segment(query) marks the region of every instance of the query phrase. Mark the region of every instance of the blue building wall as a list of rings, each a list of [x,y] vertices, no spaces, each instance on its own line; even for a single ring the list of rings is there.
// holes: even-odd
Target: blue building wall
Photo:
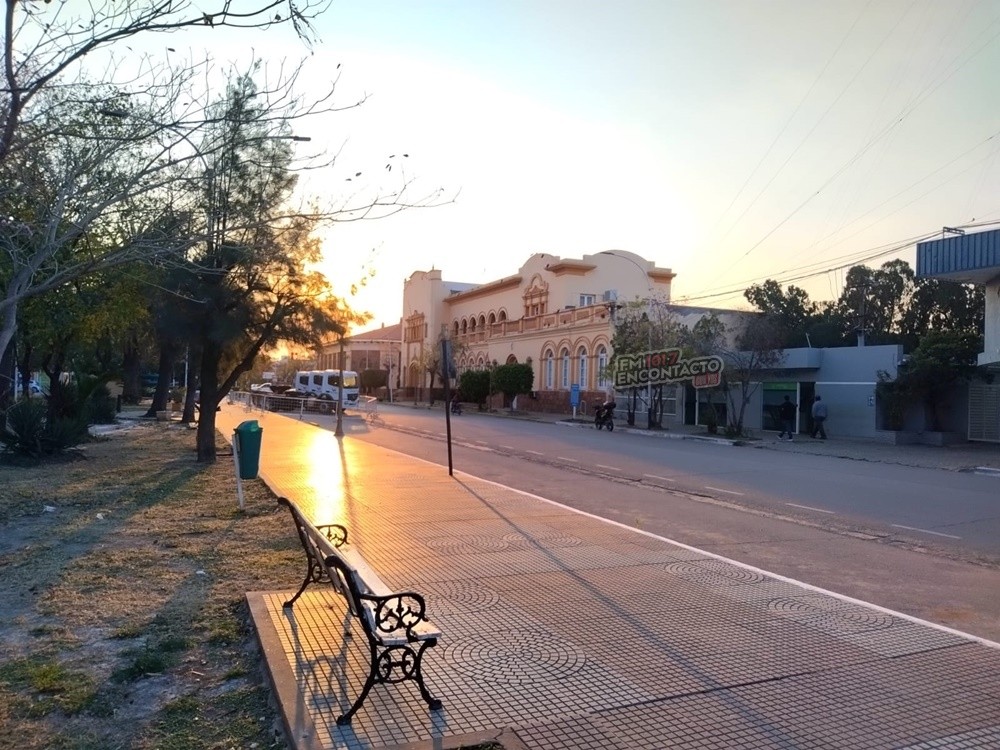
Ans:
[[[966,272],[1000,267],[1000,229],[943,238],[917,244],[917,264],[916,273],[918,277],[948,277]]]

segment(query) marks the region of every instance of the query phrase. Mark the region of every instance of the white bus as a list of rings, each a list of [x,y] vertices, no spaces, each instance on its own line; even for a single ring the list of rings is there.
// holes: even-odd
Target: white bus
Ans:
[[[319,411],[325,414],[336,410],[341,397],[340,391],[343,387],[343,404],[345,408],[356,406],[359,395],[359,380],[357,372],[332,369],[328,370],[300,371],[296,373],[294,385],[295,390],[303,394],[317,398]]]

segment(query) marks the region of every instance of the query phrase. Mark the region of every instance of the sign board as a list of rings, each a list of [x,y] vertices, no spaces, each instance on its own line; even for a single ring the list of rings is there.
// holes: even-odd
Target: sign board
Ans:
[[[580,400],[580,384],[572,384],[570,392],[570,403],[573,408],[579,406]]]
[[[679,382],[690,380],[696,389],[719,386],[724,365],[722,358],[714,355],[688,358],[682,358],[680,349],[675,348],[622,356],[616,360],[613,378],[614,387],[618,390]]]
[[[275,378],[275,372],[263,372],[261,376],[262,380],[267,381],[273,381]]]

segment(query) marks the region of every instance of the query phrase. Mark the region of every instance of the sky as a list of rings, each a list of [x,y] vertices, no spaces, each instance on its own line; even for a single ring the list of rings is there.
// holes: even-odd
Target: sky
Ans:
[[[611,249],[629,250],[675,272],[673,301],[683,304],[746,308],[742,289],[770,278],[804,287],[814,301],[839,297],[848,267],[863,260],[874,266],[898,256],[916,265],[912,239],[1000,217],[1000,0],[618,0],[614,3],[591,0],[335,0],[315,24],[319,42],[307,50],[288,29],[263,34],[200,32],[170,41],[197,51],[207,37],[217,60],[238,60],[251,50],[274,66],[306,58],[299,92],[308,98],[337,77],[336,102],[344,106],[366,95],[364,105],[297,123],[295,132],[313,139],[300,147],[338,156],[334,168],[309,174],[302,187],[333,201],[355,190],[390,188],[403,176],[413,199],[443,189],[443,206],[410,210],[386,219],[338,225],[324,235],[324,270],[353,307],[371,312],[370,327],[400,322],[403,281],[414,271],[438,268],[446,280],[481,283],[514,274],[533,252],[575,257]]]

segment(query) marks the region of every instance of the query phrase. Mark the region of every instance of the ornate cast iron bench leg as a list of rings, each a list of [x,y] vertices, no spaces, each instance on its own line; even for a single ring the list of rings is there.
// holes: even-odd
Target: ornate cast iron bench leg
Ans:
[[[349,710],[335,720],[341,726],[350,724],[354,715],[363,703],[374,685],[412,680],[416,682],[422,697],[432,710],[439,710],[442,706],[442,702],[431,695],[424,682],[421,669],[422,657],[426,648],[436,645],[436,638],[420,642],[417,651],[409,646],[392,646],[379,652],[379,647],[373,643],[370,648],[370,666],[369,673],[361,693]]]

